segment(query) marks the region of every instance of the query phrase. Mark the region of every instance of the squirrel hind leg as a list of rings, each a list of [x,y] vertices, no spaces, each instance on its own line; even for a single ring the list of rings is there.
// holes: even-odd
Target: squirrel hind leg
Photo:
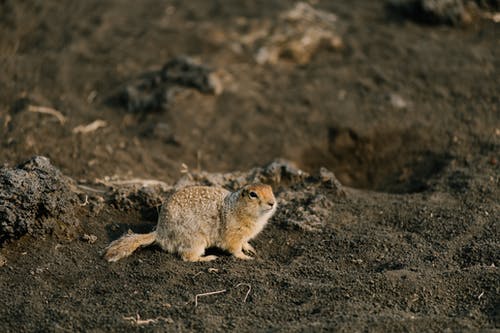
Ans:
[[[105,252],[104,257],[108,262],[115,262],[123,258],[130,256],[137,248],[147,246],[155,242],[156,238],[156,232],[152,232],[147,234],[130,234],[125,235],[118,239],[114,241],[107,247]]]

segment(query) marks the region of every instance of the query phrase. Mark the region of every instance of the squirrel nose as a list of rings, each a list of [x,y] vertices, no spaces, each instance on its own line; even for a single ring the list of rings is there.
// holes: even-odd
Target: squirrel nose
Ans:
[[[268,205],[272,207],[274,206],[275,202],[268,202]]]

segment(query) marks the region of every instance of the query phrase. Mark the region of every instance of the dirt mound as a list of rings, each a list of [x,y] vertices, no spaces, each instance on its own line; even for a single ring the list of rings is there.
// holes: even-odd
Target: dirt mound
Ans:
[[[152,221],[156,221],[158,209],[164,199],[177,189],[187,186],[199,185],[223,187],[230,190],[236,190],[247,184],[256,183],[263,183],[270,184],[274,189],[280,208],[274,219],[286,228],[297,228],[307,231],[312,231],[324,226],[329,219],[333,204],[332,199],[345,197],[345,192],[333,173],[323,167],[317,175],[311,175],[299,169],[291,162],[284,160],[276,160],[263,167],[257,167],[245,172],[219,173],[186,170],[184,175],[172,186],[161,184],[150,186],[139,181],[126,184],[118,180],[105,182],[109,187],[105,195],[108,203],[121,210],[137,209],[141,211],[144,218]]]
[[[11,238],[18,238],[26,234],[33,236],[54,232],[72,234],[78,224],[73,211],[78,201],[77,195],[70,190],[70,184],[68,179],[44,157],[36,156],[13,169],[4,167],[0,171],[0,244]]]
[[[213,185],[225,187],[234,190],[247,184],[260,182],[269,184],[273,186],[280,208],[274,219],[285,228],[298,228],[305,231],[312,231],[324,226],[330,218],[330,212],[333,205],[332,198],[345,196],[342,186],[333,173],[324,168],[320,170],[319,174],[312,176],[296,167],[293,163],[285,160],[277,160],[264,167],[255,168],[247,172],[225,173],[226,174],[201,172],[189,173],[182,178],[176,183],[176,187],[190,185]]]

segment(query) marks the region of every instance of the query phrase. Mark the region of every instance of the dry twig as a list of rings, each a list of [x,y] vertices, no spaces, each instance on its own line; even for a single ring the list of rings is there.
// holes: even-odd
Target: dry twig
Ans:
[[[96,120],[91,123],[87,125],[80,125],[74,128],[73,128],[72,132],[76,134],[77,133],[86,134],[95,131],[100,128],[105,127],[107,126],[107,122],[102,120]]]
[[[7,114],[4,120],[4,125],[3,123],[4,128],[7,128],[12,119],[12,117],[8,114]]]
[[[200,271],[198,272],[192,276],[193,279],[197,277],[199,275],[203,273],[203,271]]]
[[[500,23],[500,12],[496,12],[492,13],[483,12],[482,15],[484,18],[492,20],[495,23]]]
[[[100,183],[107,186],[114,186],[112,185],[118,186],[139,185],[143,187],[154,186],[160,186],[163,188],[170,188],[170,186],[166,183],[158,180],[133,178],[134,179],[126,180],[116,180],[98,179],[94,180],[98,183]]]
[[[203,293],[195,295],[195,307],[197,307],[198,303],[198,297],[202,297],[212,295],[224,293],[228,290],[224,289],[222,290],[211,292]]]
[[[127,317],[123,317],[124,320],[127,320],[136,325],[140,326],[145,325],[154,324],[158,323],[158,321],[162,320],[166,322],[171,323],[173,319],[167,318],[161,317],[161,316],[154,319],[141,319],[139,314],[136,314],[136,317],[131,317],[133,316]]]
[[[79,205],[83,207],[84,206],[88,205],[89,201],[88,200],[88,195],[85,195],[85,199],[84,202],[79,204]]]
[[[78,184],[80,185],[76,185],[80,188],[84,190],[90,191],[92,192],[103,193],[107,192],[105,190],[95,189],[91,187],[84,185]]]
[[[248,288],[248,289],[243,300],[243,303],[245,303],[251,291],[251,285],[246,283],[240,283],[236,285],[236,289],[237,288],[240,286],[247,286]]]
[[[66,121],[66,119],[62,113],[52,108],[40,106],[29,105],[27,109],[28,112],[39,113],[51,115],[57,118],[60,123],[60,124],[64,124]]]

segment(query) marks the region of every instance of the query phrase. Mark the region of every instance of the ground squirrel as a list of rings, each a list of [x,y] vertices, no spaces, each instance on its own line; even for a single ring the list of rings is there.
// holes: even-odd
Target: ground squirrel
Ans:
[[[127,234],[114,241],[108,246],[104,258],[112,262],[131,255],[138,247],[150,245],[154,243],[158,244],[167,252],[179,254],[184,261],[210,261],[216,259],[216,255],[204,255],[206,248],[214,246],[228,251],[238,259],[253,259],[243,252],[255,254],[255,249],[247,242],[259,233],[276,210],[277,204],[271,186],[262,184],[246,185],[233,193],[222,188],[203,186],[186,187],[176,192],[162,205],[156,230],[147,234]]]

